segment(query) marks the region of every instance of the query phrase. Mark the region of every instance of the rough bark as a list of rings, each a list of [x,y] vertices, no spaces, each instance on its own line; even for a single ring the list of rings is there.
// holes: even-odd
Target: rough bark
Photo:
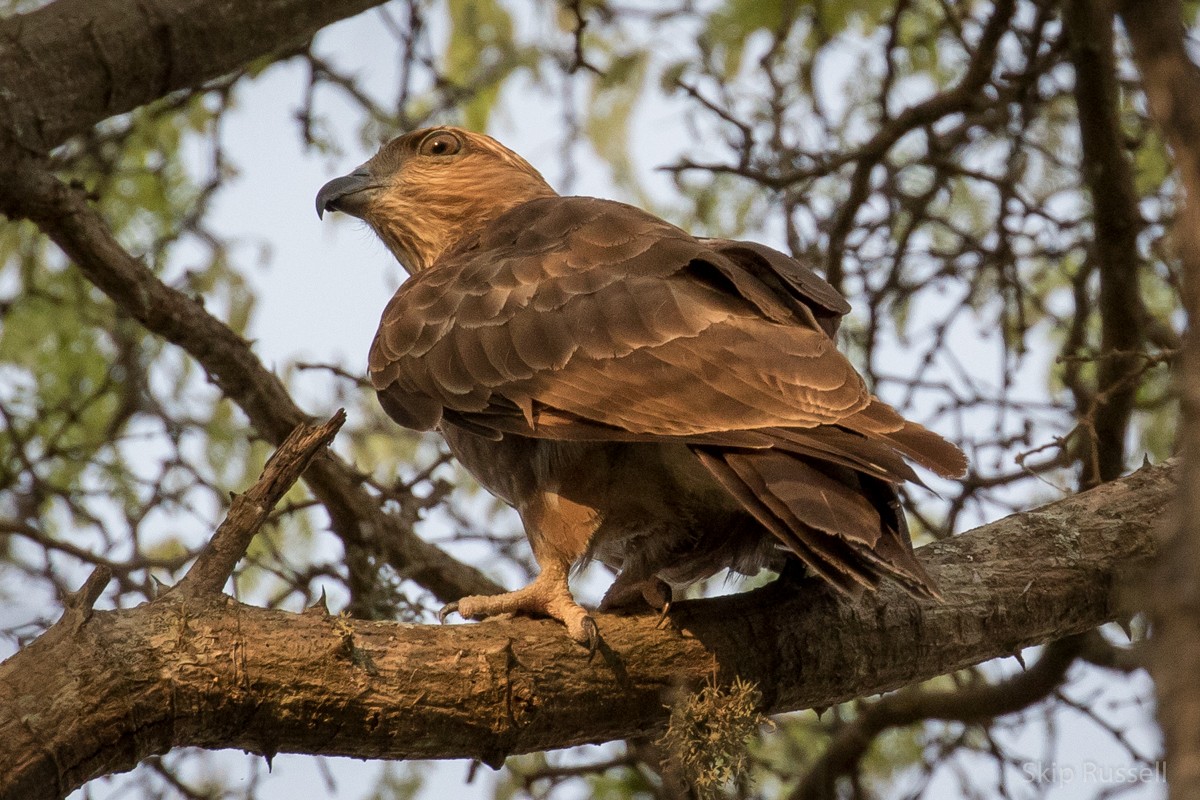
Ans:
[[[917,602],[891,586],[850,604],[817,583],[778,585],[732,597],[677,604],[663,628],[654,617],[597,616],[605,644],[592,660],[551,621],[516,619],[449,627],[354,621],[315,609],[300,615],[249,607],[222,596],[187,597],[176,591],[135,609],[73,613],[0,667],[0,798],[31,800],[61,796],[91,777],[130,768],[140,759],[176,746],[234,747],[268,755],[283,751],[397,759],[476,757],[495,764],[508,754],[642,735],[665,722],[667,696],[681,685],[694,685],[715,672],[726,681],[736,674],[757,682],[768,712],[818,707],[897,687],[1091,628],[1119,614],[1114,588],[1122,571],[1145,562],[1154,552],[1153,532],[1174,492],[1175,466],[1156,467],[1030,512],[1022,513],[918,551],[945,593],[945,603]]]
[[[0,97],[0,152],[14,144],[30,153],[44,153],[108,117],[124,113],[179,89],[195,87],[236,69],[257,58],[300,46],[324,26],[379,4],[384,0],[243,0],[235,3],[198,0],[59,0],[35,11],[0,21],[0,75],[4,78]]]
[[[1145,600],[1154,630],[1149,664],[1156,684],[1159,721],[1163,731],[1173,798],[1200,798],[1200,696],[1195,679],[1200,670],[1200,526],[1200,386],[1200,144],[1200,69],[1189,57],[1184,37],[1183,10],[1178,0],[1122,1],[1118,9],[1131,41],[1152,116],[1171,149],[1182,192],[1173,233],[1183,272],[1183,300],[1189,321],[1177,375],[1182,415],[1179,443],[1183,460],[1180,478],[1179,517],[1164,531],[1163,547],[1153,569]]]

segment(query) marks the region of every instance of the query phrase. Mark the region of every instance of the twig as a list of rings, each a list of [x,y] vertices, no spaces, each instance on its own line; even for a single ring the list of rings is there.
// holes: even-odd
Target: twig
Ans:
[[[932,692],[919,688],[906,689],[864,708],[859,717],[840,729],[822,756],[809,771],[791,795],[791,800],[814,800],[834,797],[834,784],[837,778],[851,773],[879,734],[888,729],[933,719],[969,723],[978,723],[1023,709],[1052,693],[1061,683],[1068,669],[1083,648],[1085,634],[1064,638],[1048,646],[1035,666],[1009,679],[996,684],[968,688],[950,692]]]
[[[98,565],[89,576],[79,590],[64,597],[64,613],[57,624],[61,625],[65,624],[76,630],[90,619],[95,604],[101,594],[112,578],[112,572],[106,565]]]
[[[320,426],[302,425],[296,427],[279,448],[268,460],[259,479],[246,493],[234,497],[229,512],[195,562],[173,590],[187,596],[216,593],[221,590],[237,563],[244,555],[250,543],[277,503],[299,478],[314,457],[331,442],[346,420],[345,410],[339,409],[330,420]]]

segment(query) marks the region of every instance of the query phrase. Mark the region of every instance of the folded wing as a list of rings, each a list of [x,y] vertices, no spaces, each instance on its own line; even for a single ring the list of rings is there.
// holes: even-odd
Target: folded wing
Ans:
[[[589,198],[552,197],[531,201],[509,212],[401,287],[385,311],[370,357],[370,376],[388,413],[410,428],[430,429],[444,421],[496,439],[506,433],[555,439],[656,440],[671,436],[691,445],[699,460],[730,493],[817,572],[841,588],[875,584],[881,574],[893,575],[915,593],[927,593],[931,583],[912,555],[892,484],[916,478],[901,454],[944,476],[961,475],[966,463],[959,449],[870,396],[861,378],[831,338],[849,306],[833,288],[805,265],[761,245],[717,239],[701,240],[631,206]]]

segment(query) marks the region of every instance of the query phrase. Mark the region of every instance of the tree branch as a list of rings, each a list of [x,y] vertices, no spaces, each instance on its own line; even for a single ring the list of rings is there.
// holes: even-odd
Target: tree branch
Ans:
[[[28,217],[64,251],[87,278],[147,330],[184,349],[200,363],[224,395],[240,407],[263,437],[277,445],[297,426],[311,420],[296,405],[277,376],[265,368],[246,342],[187,295],[167,286],[117,242],[103,217],[87,203],[83,193],[69,188],[32,161],[24,160],[12,165],[0,164],[0,211],[10,217]],[[330,513],[333,529],[347,545],[385,554],[398,573],[423,585],[445,602],[470,594],[493,594],[502,589],[479,571],[460,562],[420,538],[394,516],[382,512],[379,503],[365,491],[351,466],[332,455],[314,462],[305,480]]]
[[[645,734],[666,721],[666,697],[681,685],[698,685],[715,671],[723,682],[737,675],[758,683],[768,713],[827,705],[898,687],[1094,627],[1119,613],[1113,589],[1123,571],[1142,563],[1154,553],[1153,533],[1174,491],[1175,466],[1158,466],[1030,512],[1021,513],[918,551],[947,597],[944,603],[917,602],[891,585],[850,604],[816,581],[772,586],[742,595],[677,604],[664,630],[654,617],[597,616],[605,644],[592,661],[554,622],[518,618],[444,628],[332,618],[319,609],[296,615],[241,605],[226,597],[167,595],[139,608],[97,612],[74,632],[58,624],[0,667],[0,798],[57,798],[94,776],[130,768],[141,759],[176,746],[234,747],[269,755],[280,751],[394,759],[476,757],[497,765],[505,755]]]
[[[879,128],[869,141],[855,151],[854,156],[857,162],[849,183],[849,191],[829,232],[829,244],[825,259],[825,277],[836,288],[842,291],[845,243],[860,208],[870,195],[870,175],[894,144],[911,130],[930,125],[944,117],[957,112],[963,112],[990,102],[983,90],[992,76],[998,56],[1000,40],[1009,29],[1016,5],[1015,0],[998,0],[981,34],[979,42],[964,74],[956,85],[902,111]]]
[[[172,590],[187,595],[215,594],[220,591],[275,506],[294,484],[316,456],[329,445],[346,420],[345,411],[339,409],[331,419],[321,426],[302,425],[295,428],[267,461],[259,480],[245,493],[234,497],[228,513],[190,569]]]
[[[1156,687],[1158,715],[1171,772],[1171,797],[1200,799],[1200,692],[1196,692],[1195,677],[1200,668],[1200,582],[1195,565],[1200,564],[1200,396],[1200,108],[1195,101],[1200,94],[1200,68],[1189,58],[1183,27],[1184,12],[1179,0],[1120,1],[1119,13],[1131,40],[1152,116],[1171,149],[1183,193],[1171,236],[1181,261],[1183,276],[1183,303],[1189,320],[1177,373],[1182,415],[1179,439],[1182,456],[1178,517],[1170,526],[1152,572],[1152,587],[1145,598],[1153,629],[1149,660]]]
[[[821,800],[835,797],[835,782],[838,777],[849,774],[861,760],[878,735],[889,728],[907,726],[926,720],[956,721],[966,723],[978,723],[1021,710],[1047,696],[1060,685],[1083,647],[1087,634],[1076,634],[1051,643],[1032,668],[994,685],[975,686],[960,690],[931,692],[920,687],[909,687],[865,708],[862,714],[839,730],[821,757],[807,773],[790,796],[791,800]]]
[[[234,3],[206,0],[58,0],[38,10],[0,20],[0,72],[5,86],[0,96],[0,152],[14,157],[14,145],[27,153],[43,154],[108,117],[129,111],[179,89],[197,87],[259,58],[301,45],[328,24],[380,4],[384,0],[243,0]]]
[[[1125,470],[1125,442],[1144,360],[1143,322],[1146,316],[1137,276],[1141,260],[1137,251],[1137,237],[1144,225],[1138,206],[1131,165],[1120,121],[1120,100],[1114,52],[1114,10],[1111,2],[1071,0],[1062,6],[1075,76],[1074,90],[1083,155],[1082,175],[1091,196],[1094,242],[1088,255],[1100,273],[1099,306],[1101,326],[1100,356],[1095,391],[1078,405],[1087,416],[1085,444],[1082,454],[1082,486],[1086,488],[1122,475]]]

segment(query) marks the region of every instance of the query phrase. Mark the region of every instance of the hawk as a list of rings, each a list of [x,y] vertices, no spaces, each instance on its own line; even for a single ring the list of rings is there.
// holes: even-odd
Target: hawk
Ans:
[[[906,458],[945,477],[961,476],[967,463],[961,450],[874,397],[834,341],[840,318],[851,310],[843,297],[804,263],[757,243],[696,237],[639,208],[599,198],[559,196],[531,164],[486,135],[444,126],[415,131],[392,140],[360,168],[323,186],[316,197],[317,212],[339,211],[364,219],[410,274],[387,305],[369,355],[370,379],[387,414],[406,428],[441,431],[452,453],[486,488],[518,510],[541,574],[527,587],[497,596],[466,596],[441,611],[478,619],[507,612],[547,615],[562,622],[573,639],[594,647],[599,637],[594,620],[569,592],[571,568],[595,558],[618,572],[600,607],[667,606],[673,590],[727,569],[750,575],[795,560],[840,591],[853,594],[888,577],[917,597],[937,597],[934,583],[915,557],[895,486],[918,479]]]

